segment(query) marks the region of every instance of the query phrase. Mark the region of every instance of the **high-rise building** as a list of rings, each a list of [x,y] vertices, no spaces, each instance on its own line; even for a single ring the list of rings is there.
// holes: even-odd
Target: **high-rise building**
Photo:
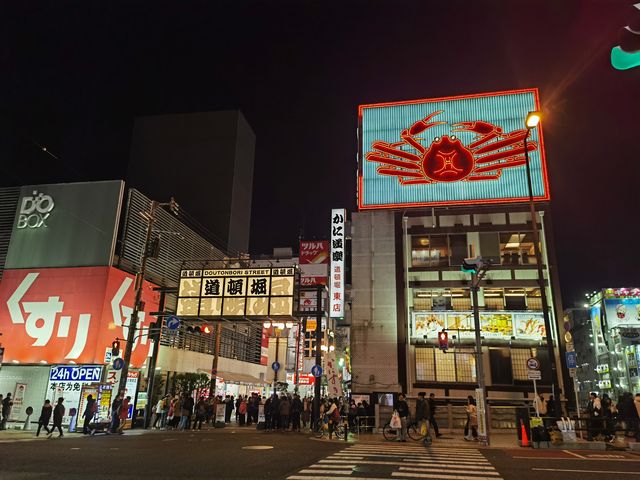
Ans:
[[[164,198],[169,191],[176,199],[195,219],[218,238],[225,249],[240,252],[248,252],[251,211],[255,143],[255,134],[240,110],[226,111],[206,112],[144,116],[136,118],[133,133],[130,160],[126,181],[128,185],[139,189],[154,198]]]

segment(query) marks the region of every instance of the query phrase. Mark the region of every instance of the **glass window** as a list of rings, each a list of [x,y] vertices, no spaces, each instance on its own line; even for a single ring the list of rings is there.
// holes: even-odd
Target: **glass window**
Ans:
[[[472,309],[472,304],[470,294],[470,290],[466,289],[450,289],[451,301],[451,309],[457,311],[468,311]]]
[[[480,232],[479,235],[480,253],[484,259],[488,259],[490,261],[494,264],[500,264],[500,239],[498,233],[494,232]]]
[[[502,288],[484,288],[483,293],[484,301],[486,310],[504,310],[504,293]]]
[[[518,265],[520,262],[520,245],[525,235],[515,232],[504,232],[499,234],[500,242],[500,247],[501,265]]]
[[[510,352],[509,348],[491,348],[489,351],[492,383],[498,385],[509,385],[513,384],[513,377],[512,364],[510,361],[510,354],[513,350]],[[525,363],[522,364],[526,367]]]
[[[441,349],[435,350],[436,364],[436,378],[438,382],[456,382],[455,355],[448,353],[444,353]]]
[[[461,265],[463,259],[468,257],[467,236],[466,234],[459,234],[455,235],[450,235],[449,239],[451,255],[451,265]]]
[[[528,359],[532,356],[531,349],[527,348],[511,348],[511,365],[513,373],[513,379],[521,381],[523,380],[528,381],[528,369],[526,363]]]
[[[435,371],[434,348],[416,348],[416,381],[435,381]]]
[[[524,289],[510,288],[506,288],[504,293],[505,299],[505,308],[508,310],[526,310],[526,302],[525,291]]]
[[[533,289],[527,289],[526,293],[526,297],[527,309],[529,310],[542,311],[542,303],[540,293],[540,288],[535,288]]]
[[[475,358],[472,349],[457,349],[455,357],[456,361],[457,382],[476,383],[476,371]]]
[[[449,264],[448,255],[449,252],[447,238],[445,235],[432,236],[412,236],[411,245],[412,243],[412,267],[425,267],[446,266]]]

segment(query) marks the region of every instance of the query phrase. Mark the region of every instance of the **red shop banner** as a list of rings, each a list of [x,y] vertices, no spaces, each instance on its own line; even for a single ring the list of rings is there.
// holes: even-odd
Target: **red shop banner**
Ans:
[[[329,243],[325,240],[320,241],[301,241],[300,245],[299,264],[324,264],[328,263],[329,257]]]
[[[87,364],[104,364],[106,350],[116,338],[127,338],[129,325],[135,297],[134,276],[112,267],[81,267],[77,268],[60,268],[5,270],[0,286],[0,329],[5,339],[5,362],[62,364],[66,363]],[[151,344],[148,334],[149,324],[156,319],[148,316],[147,312],[158,311],[158,294],[152,290],[155,285],[144,281],[142,299],[145,305],[139,316],[140,330],[133,347],[131,362],[135,367],[140,367],[147,359]]]

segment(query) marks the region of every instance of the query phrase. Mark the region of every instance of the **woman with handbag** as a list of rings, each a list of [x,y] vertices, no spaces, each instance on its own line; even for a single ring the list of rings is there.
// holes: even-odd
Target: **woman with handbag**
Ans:
[[[477,428],[478,423],[476,402],[473,396],[469,395],[467,404],[465,408],[467,415],[467,420],[464,431],[464,440],[471,441],[476,441],[478,437]]]

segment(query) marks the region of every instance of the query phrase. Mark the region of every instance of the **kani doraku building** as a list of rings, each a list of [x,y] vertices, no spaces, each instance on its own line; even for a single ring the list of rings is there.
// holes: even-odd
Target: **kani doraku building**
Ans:
[[[374,404],[385,397],[378,394],[405,392],[414,397],[421,391],[434,392],[440,399],[463,400],[477,388],[474,321],[472,312],[471,275],[460,270],[464,258],[480,256],[491,265],[479,288],[482,358],[489,402],[495,405],[517,403],[532,398],[533,385],[528,376],[527,359],[535,356],[542,366],[538,388],[548,394],[554,382],[564,391],[558,343],[558,316],[562,312],[554,256],[549,208],[550,198],[541,127],[524,128],[528,112],[538,110],[538,92],[534,89],[479,95],[361,106],[359,112],[358,212],[352,215],[353,278],[352,283],[352,387],[354,394],[370,394]],[[536,205],[543,271],[557,371],[554,376],[547,346],[532,228],[524,149],[530,158],[533,197]],[[438,347],[438,332],[447,331],[450,345],[446,353]]]

